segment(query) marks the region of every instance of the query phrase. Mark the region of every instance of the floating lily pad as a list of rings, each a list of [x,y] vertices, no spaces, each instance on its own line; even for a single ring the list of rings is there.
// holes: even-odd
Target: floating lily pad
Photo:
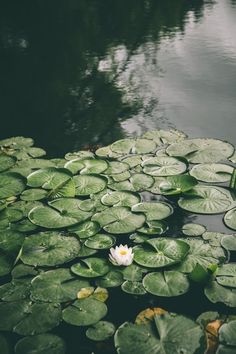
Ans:
[[[3,172],[5,173],[1,173],[0,188],[0,199],[8,198],[9,197],[19,195],[25,188],[25,182],[26,182],[25,178],[21,175],[17,173],[13,172]]]
[[[116,287],[120,286],[123,282],[123,277],[121,272],[117,271],[110,271],[95,281],[97,286],[105,288]]]
[[[189,250],[189,245],[185,242],[179,240],[159,238],[155,238],[157,239],[152,239],[147,241],[144,246],[138,246],[134,248],[134,258],[135,262],[145,267],[158,268],[166,266],[169,266],[182,261],[186,256]]]
[[[131,173],[128,171],[123,172],[118,174],[114,174],[110,176],[114,182],[121,182],[126,180],[130,178],[131,177]]]
[[[157,177],[155,178],[155,182],[151,188],[150,191],[155,194],[170,195],[174,195],[178,194],[183,193],[190,190],[196,185],[198,184],[197,180],[193,177],[188,175],[176,175],[178,176]]]
[[[131,210],[134,212],[141,212],[145,214],[147,222],[148,221],[157,220],[161,220],[166,218],[172,214],[173,210],[172,206],[167,203],[163,202],[143,202],[132,206]]]
[[[78,300],[77,300],[71,305],[67,307],[63,310],[63,320],[68,323],[72,325],[79,326],[87,326],[95,324],[99,321],[106,315],[107,311],[107,306],[102,302],[90,297]]]
[[[77,275],[87,278],[92,278],[102,276],[107,273],[110,269],[107,261],[108,260],[100,258],[92,257],[83,260],[82,259],[80,263],[75,264],[71,267],[71,271]]]
[[[110,146],[111,150],[116,153],[121,154],[128,154],[132,153],[137,154],[144,154],[149,153],[155,150],[156,146],[156,145],[153,141],[146,139],[142,139],[139,138],[135,139],[122,139],[115,142]]]
[[[222,247],[213,247],[209,244],[201,240],[194,238],[190,239],[185,239],[185,241],[190,247],[189,251],[186,257],[180,265],[176,266],[176,270],[186,273],[191,273],[197,264],[198,264],[205,268],[212,264],[219,264],[225,260],[225,255],[224,251]]]
[[[9,148],[15,149],[19,149],[23,147],[28,147],[32,146],[34,142],[32,138],[27,138],[20,136],[16,136],[18,137],[13,137],[1,140],[0,142],[0,146],[11,147]]]
[[[68,216],[65,214],[47,206],[39,206],[34,208],[29,212],[28,219],[34,224],[45,228],[52,229],[62,228],[77,224],[81,220],[74,217]],[[83,214],[82,210],[80,214]]]
[[[10,283],[7,283],[1,286],[0,287],[0,297],[2,301],[6,301],[7,302],[23,300],[29,298],[31,286],[31,281],[32,277],[30,278],[21,280],[17,279],[12,280]]]
[[[74,198],[60,198],[55,200],[48,203],[50,206],[57,210],[62,214],[60,215],[71,217],[77,219],[77,223],[84,221],[92,216],[92,212],[83,211],[80,207],[82,201],[78,199]]]
[[[118,191],[116,192],[111,192],[104,195],[101,200],[102,203],[108,206],[125,206],[130,207],[135,204],[139,203],[140,199],[141,199],[140,196],[131,192],[126,192]]]
[[[78,151],[66,153],[65,158],[65,159],[69,161],[72,160],[76,159],[93,158],[95,154],[90,151],[85,150],[81,150],[79,151]]]
[[[235,230],[236,230],[236,208],[232,208],[234,209],[228,211],[225,215],[224,217],[224,221],[226,225],[227,226],[232,229]]]
[[[110,235],[104,234],[96,234],[96,235],[92,237],[87,239],[85,242],[85,246],[90,248],[98,250],[101,249],[108,249],[112,247],[115,243],[116,242],[116,238]]]
[[[234,263],[228,263],[223,265],[217,269],[216,276],[216,280],[220,285],[225,286],[231,288],[236,288],[236,264]]]
[[[80,196],[84,196],[92,194],[97,193],[105,189],[107,182],[106,178],[100,176],[90,175],[79,175],[74,177],[74,181],[76,186],[76,195]]]
[[[152,186],[154,182],[153,176],[149,176],[143,173],[135,173],[127,180],[120,182],[113,183],[109,185],[109,188],[119,191],[125,191],[138,192],[146,190]]]
[[[85,258],[93,255],[97,253],[98,252],[97,250],[86,247],[83,243],[81,246],[81,248],[79,252],[78,251],[77,257],[81,258]]]
[[[207,285],[204,291],[206,296],[211,302],[216,303],[223,303],[230,307],[236,307],[236,289],[227,288],[223,286],[222,286],[215,281],[213,281]]]
[[[38,302],[51,302],[58,303],[65,302],[76,299],[77,294],[80,289],[89,286],[89,282],[85,280],[78,279],[71,273],[69,269],[63,268],[48,271],[41,274],[35,277],[32,282],[31,299]]]
[[[232,172],[233,172],[233,167],[225,164],[217,164],[212,163],[208,164],[203,164],[197,165],[192,168],[190,172],[191,175],[197,179],[204,182],[215,183],[226,182],[230,181]]]
[[[187,139],[170,145],[167,149],[167,153],[171,156],[181,156],[186,158],[189,162],[194,163],[208,163],[217,162],[221,160],[225,160],[232,155],[234,151],[234,147],[230,144],[226,142],[216,139],[195,138],[197,139]]]
[[[123,291],[129,294],[138,295],[145,295],[146,293],[146,291],[141,282],[133,281],[126,280],[122,285],[121,287]]]
[[[127,322],[121,325],[116,332],[115,337],[115,345],[119,354],[143,354],[143,353],[147,354],[160,353],[167,354],[178,353],[181,347],[182,353],[194,354],[200,346],[204,337],[204,333],[200,326],[190,319],[180,315],[172,316],[168,314],[164,314],[160,316],[154,316],[154,326],[150,323],[143,325],[132,324]]]
[[[159,156],[157,157],[153,157],[146,160],[142,163],[143,171],[143,172],[152,176],[160,176],[158,177],[167,176],[171,176],[180,174],[185,172],[187,168],[187,166],[184,162],[179,159],[167,156],[167,157],[163,156]]]
[[[124,162],[128,164],[129,166],[129,168],[133,168],[137,166],[141,165],[142,161],[143,161],[142,159],[143,155],[132,155],[130,156],[129,156],[122,158],[122,162]]]
[[[144,224],[145,220],[145,216],[142,214],[136,214],[132,213],[128,207],[112,207],[114,208],[107,209],[101,212],[96,214],[92,217],[92,221],[98,222],[104,230],[110,233],[119,234],[127,233],[132,232],[139,228]]]
[[[69,230],[78,235],[80,239],[84,239],[89,238],[97,234],[101,229],[101,227],[98,222],[92,221],[86,221],[82,223],[81,223],[78,225],[70,227]]]
[[[227,235],[223,236],[220,242],[221,242],[222,247],[223,247],[228,250],[231,251],[236,251],[236,235]]]
[[[77,255],[80,249],[80,245],[79,241],[75,238],[70,236],[64,236],[57,232],[49,232],[41,232],[37,234],[31,236],[25,239],[22,250],[21,259],[25,264],[37,266],[53,266],[65,263],[77,257]]]
[[[147,272],[147,269],[135,264],[131,264],[123,269],[122,273],[125,280],[133,281],[137,281],[138,282],[142,280],[143,276],[143,274]]]
[[[42,334],[34,336],[25,337],[19,340],[17,343],[15,347],[15,353],[18,354],[30,354],[34,353],[35,354],[65,354],[66,352],[66,347],[64,341],[59,337],[53,334],[45,333],[47,334]]]
[[[24,236],[20,233],[9,230],[5,230],[0,232],[0,276],[6,275],[6,274],[10,273],[11,270],[17,257],[22,245],[24,241]]]
[[[21,197],[20,195],[21,200],[28,201],[34,201],[41,200],[46,198],[48,193],[47,191],[42,189],[35,188],[33,189],[28,189],[22,192]]]
[[[109,161],[108,166],[105,172],[106,175],[114,175],[123,173],[129,170],[129,164],[125,163],[127,162],[115,161]]]
[[[18,334],[26,336],[38,334],[46,332],[50,330],[58,325],[61,319],[61,307],[57,304],[52,304],[46,303],[42,304],[38,303],[33,303],[25,301],[18,302],[14,302],[0,303],[0,310],[1,320],[0,329],[6,331],[13,331]]]
[[[143,282],[144,288],[150,293],[159,296],[169,297],[181,295],[185,293],[189,290],[189,282],[187,276],[179,272],[175,271],[166,271],[162,272],[157,272],[149,273],[144,277]]]
[[[0,172],[6,171],[7,170],[13,166],[14,166],[16,162],[16,158],[12,156],[9,156],[6,154],[1,153],[0,156]]]
[[[179,206],[184,209],[195,213],[206,214],[213,214],[222,213],[228,210],[234,206],[234,202],[231,195],[229,191],[223,188],[219,187],[212,186],[198,185],[184,195],[185,196],[178,201]]]
[[[137,232],[145,235],[160,235],[164,233],[168,230],[168,226],[165,222],[161,221],[151,220],[153,221],[147,221],[145,225],[141,228],[137,230]],[[137,236],[136,239],[137,241]]]
[[[86,336],[90,339],[96,341],[103,341],[108,339],[113,336],[114,333],[116,328],[115,327],[113,323],[106,321],[99,321],[99,322],[88,328],[86,332]]]
[[[70,179],[72,178],[72,174],[69,170],[62,168],[48,167],[50,168],[46,168],[40,169],[30,174],[27,178],[27,185],[31,187],[41,187],[45,189],[49,189],[49,190],[57,188],[62,185]]]
[[[99,174],[105,171],[108,167],[108,163],[104,160],[100,160],[92,158],[86,158],[84,159],[78,159],[70,160],[70,161],[66,163],[64,167],[68,169],[74,174],[80,172],[80,174]]]
[[[161,130],[157,130],[146,132],[143,136],[143,138],[154,140],[157,145],[170,144],[178,141],[182,141],[183,139],[187,138],[187,135],[181,131],[173,129],[169,130],[165,130],[159,129]]]
[[[235,320],[228,323],[225,323],[220,327],[219,332],[219,340],[222,344],[223,343],[228,346],[232,346],[236,347],[236,322]],[[227,351],[224,352],[227,353]],[[235,347],[234,350],[236,349]],[[231,349],[233,349],[232,347]]]
[[[188,223],[184,225],[183,224],[182,230],[183,234],[185,234],[187,236],[201,236],[206,230],[205,226],[204,226],[200,224],[192,223]]]

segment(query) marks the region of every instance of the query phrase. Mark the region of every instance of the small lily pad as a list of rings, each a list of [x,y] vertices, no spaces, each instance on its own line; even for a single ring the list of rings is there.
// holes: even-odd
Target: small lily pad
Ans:
[[[28,189],[22,192],[21,197],[20,195],[21,200],[28,201],[32,201],[41,200],[47,197],[48,192],[46,190],[42,189],[35,188],[33,189]]]
[[[90,248],[98,250],[101,249],[108,249],[112,247],[115,243],[116,242],[116,238],[110,235],[104,234],[96,234],[96,235],[92,237],[87,239],[85,242],[85,246]]]
[[[210,164],[200,164],[195,166],[191,169],[190,174],[197,179],[204,182],[215,183],[226,182],[230,181],[232,172],[233,172],[233,167],[225,164],[216,164],[212,163]]]
[[[0,199],[8,198],[9,197],[19,195],[25,188],[25,182],[26,182],[25,178],[21,175],[17,173],[13,172],[3,172],[5,173],[1,173],[0,192]]]
[[[96,280],[96,285],[105,288],[116,287],[120,286],[123,282],[123,277],[121,272],[115,271],[109,271],[108,273]]]
[[[200,224],[192,223],[188,223],[184,225],[183,224],[182,230],[183,234],[185,234],[187,236],[201,236],[206,230],[205,226],[204,226]]]
[[[80,239],[84,239],[89,238],[97,234],[101,229],[101,227],[98,222],[92,221],[86,221],[82,223],[81,223],[78,225],[70,227],[69,230],[79,236]]]
[[[141,282],[133,281],[126,280],[121,286],[122,290],[127,293],[129,294],[138,295],[145,295],[146,293],[146,291]]]
[[[15,347],[15,353],[18,354],[30,354],[34,353],[35,354],[65,354],[66,352],[66,347],[64,341],[59,337],[53,334],[45,333],[47,334],[42,334],[34,336],[25,337],[19,340],[17,343]]]
[[[78,175],[73,178],[76,188],[76,195],[81,196],[86,196],[92,194],[97,193],[105,189],[107,182],[106,178],[102,177],[98,175]]]
[[[66,163],[64,167],[68,169],[74,174],[80,172],[80,174],[99,174],[103,172],[108,168],[108,164],[105,160],[90,158],[87,158],[83,159],[78,159],[70,160],[70,161]]]
[[[102,203],[108,206],[124,206],[131,207],[131,206],[140,202],[140,196],[131,192],[127,192],[117,191],[115,192],[111,192],[104,195],[101,200]]]
[[[122,139],[115,142],[110,147],[113,152],[120,154],[124,154],[124,155],[132,153],[137,154],[144,154],[149,153],[155,150],[156,146],[156,145],[153,141],[146,139],[142,139],[139,138],[135,139]]]
[[[171,205],[167,203],[163,202],[143,202],[132,206],[131,210],[134,212],[141,212],[145,214],[147,222],[148,221],[157,220],[161,220],[166,218],[172,214],[173,213],[173,209]]]
[[[227,227],[232,228],[230,229],[236,230],[236,208],[234,208],[230,210],[225,214],[224,219],[224,221]]]
[[[106,274],[110,269],[107,260],[100,258],[93,257],[82,260],[78,263],[74,264],[71,268],[71,270],[73,273],[82,277],[88,278],[92,278],[102,276]]]
[[[100,321],[91,327],[89,327],[86,331],[86,336],[90,339],[96,341],[103,341],[108,339],[113,336],[114,333],[116,328],[115,327],[113,323],[106,321]]]
[[[187,168],[187,166],[184,162],[179,159],[167,156],[167,157],[163,156],[159,156],[157,157],[153,157],[146,160],[142,163],[143,171],[143,172],[152,176],[160,176],[158,177],[167,176],[171,176],[180,174],[185,172]]]

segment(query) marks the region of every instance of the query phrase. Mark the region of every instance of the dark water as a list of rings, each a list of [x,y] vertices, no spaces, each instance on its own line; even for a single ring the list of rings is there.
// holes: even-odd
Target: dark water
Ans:
[[[192,136],[208,136],[222,138],[236,143],[235,125],[236,103],[236,0],[121,0],[117,1],[103,0],[20,0],[0,1],[0,111],[1,123],[0,138],[16,135],[33,136],[37,145],[46,148],[50,156],[62,156],[65,152],[99,144],[104,145],[122,137],[138,135],[149,129],[175,127],[183,130]]]

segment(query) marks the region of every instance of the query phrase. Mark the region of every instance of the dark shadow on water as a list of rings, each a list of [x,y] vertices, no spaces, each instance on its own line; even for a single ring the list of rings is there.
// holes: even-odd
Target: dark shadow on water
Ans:
[[[124,135],[120,123],[135,115],[144,108],[148,111],[141,97],[128,101],[124,99],[125,91],[116,85],[115,79],[125,67],[131,55],[142,45],[151,42],[157,47],[162,36],[174,36],[178,32],[184,33],[188,12],[194,14],[196,22],[203,16],[205,4],[204,0],[145,0],[122,0],[115,2],[104,0],[31,1],[27,0],[19,1],[10,0],[0,2],[0,96],[1,138],[17,135],[31,136],[36,140],[36,144],[45,148],[50,156],[60,157],[66,152],[91,146],[108,144]],[[99,66],[108,53],[111,58],[113,51],[119,46],[125,49],[125,55],[117,61],[112,62],[108,71],[101,70]],[[149,104],[158,105],[158,100]]]

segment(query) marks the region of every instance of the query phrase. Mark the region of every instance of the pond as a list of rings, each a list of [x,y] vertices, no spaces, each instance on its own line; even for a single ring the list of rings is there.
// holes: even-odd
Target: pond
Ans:
[[[47,150],[46,158],[43,150],[32,147],[32,139],[0,140],[0,272],[0,313],[3,321],[0,327],[0,354],[6,338],[12,354],[15,343],[25,336],[49,331],[64,339],[67,345],[66,354],[115,354],[112,335],[108,341],[92,341],[85,336],[89,326],[91,337],[114,332],[111,324],[96,330],[90,326],[104,317],[107,306],[108,312],[104,319],[118,327],[126,321],[134,322],[139,312],[149,307],[158,307],[196,319],[203,311],[215,311],[199,321],[203,323],[218,319],[226,321],[215,312],[231,316],[236,314],[236,288],[235,201],[235,156],[231,159],[234,149],[227,141],[235,146],[236,140],[234,117],[236,105],[236,1],[133,0],[116,2],[76,0],[43,2],[38,0],[33,3],[12,1],[1,5],[0,113],[3,121],[0,139],[21,135],[34,138],[35,146]],[[134,268],[113,266],[108,260],[109,247],[121,244],[135,247]],[[121,328],[115,339],[121,354],[131,354],[130,338],[138,338],[151,329],[144,324],[143,332],[135,327]],[[77,281],[82,283],[88,293],[78,295],[86,298],[78,300],[79,308],[91,321],[87,326],[75,325],[70,311],[75,311],[76,306],[71,306],[76,294],[72,283]],[[193,343],[180,343],[185,354],[195,353],[203,340],[199,324],[177,316],[170,319],[189,327],[193,326]],[[61,342],[56,343],[52,337],[39,338],[38,347],[52,341],[47,353],[64,354]],[[147,253],[156,250],[159,262],[168,259],[165,248],[171,246],[170,257],[177,257],[173,263],[155,263]],[[236,338],[231,337],[233,349],[225,346],[226,326],[221,332],[222,353],[229,353],[236,348]],[[164,325],[169,332],[169,316],[157,314],[156,321],[158,333]],[[34,341],[19,342],[16,354],[27,354]],[[154,353],[153,348],[139,342],[142,353]],[[164,352],[169,354],[177,350],[167,346]],[[185,134],[191,138],[202,138],[188,143]],[[177,343],[185,330],[180,327]],[[96,294],[91,287],[103,287]],[[61,309],[55,299],[62,303],[63,315],[59,313]],[[157,339],[152,339],[157,354]],[[229,324],[236,327],[235,316]],[[50,278],[51,269],[58,274]],[[42,313],[48,313],[52,314],[50,320]],[[208,291],[208,285],[219,287]],[[35,323],[41,323],[42,328],[36,328]],[[157,288],[154,283],[166,284]],[[114,278],[107,279],[109,271]],[[83,249],[79,251],[78,241]]]

